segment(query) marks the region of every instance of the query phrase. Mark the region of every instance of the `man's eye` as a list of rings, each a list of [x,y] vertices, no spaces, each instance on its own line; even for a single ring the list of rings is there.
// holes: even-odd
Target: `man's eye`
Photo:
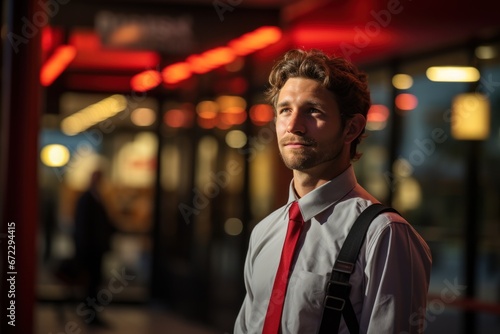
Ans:
[[[314,113],[320,113],[320,110],[319,110],[315,108],[310,108],[309,111],[309,113],[313,114]]]
[[[281,108],[279,112],[280,114],[289,112],[292,110],[289,108],[283,108],[282,110]]]

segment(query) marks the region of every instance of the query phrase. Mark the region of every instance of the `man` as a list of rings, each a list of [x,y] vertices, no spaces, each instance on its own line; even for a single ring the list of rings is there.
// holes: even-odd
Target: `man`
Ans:
[[[107,211],[100,194],[100,188],[103,176],[102,172],[98,170],[92,173],[90,179],[90,187],[81,196],[77,202],[75,213],[75,226],[74,230],[75,252],[75,257],[84,273],[87,275],[85,297],[85,301],[88,298],[96,300],[99,288],[103,277],[102,270],[103,256],[110,249],[112,236],[116,229],[109,217]],[[104,322],[100,316],[91,314],[84,319],[88,325],[108,327],[108,324]],[[99,309],[103,306],[99,304]]]
[[[357,148],[365,129],[366,117],[371,102],[365,75],[344,59],[328,56],[319,51],[290,50],[271,70],[268,96],[276,111],[276,129],[279,148],[284,164],[293,171],[293,179],[290,186],[288,203],[268,216],[256,226],[252,232],[244,270],[247,293],[235,324],[235,333],[316,333],[320,326],[326,284],[337,256],[352,225],[361,212],[371,204],[379,202],[357,183],[351,163],[360,157]],[[351,287],[350,298],[362,333],[423,333],[425,311],[432,256],[426,243],[402,217],[393,213],[384,213],[375,218],[369,228],[350,280]],[[277,275],[285,254],[285,237],[292,227],[288,227],[289,211],[296,200],[303,221],[289,270]],[[338,333],[349,333],[343,318]],[[285,297],[280,306],[279,296]]]

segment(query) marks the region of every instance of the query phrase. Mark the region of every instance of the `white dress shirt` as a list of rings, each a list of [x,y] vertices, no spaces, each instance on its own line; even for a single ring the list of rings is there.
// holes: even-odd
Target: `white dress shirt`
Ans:
[[[350,280],[351,286],[350,299],[359,322],[361,333],[422,333],[431,265],[431,255],[428,246],[408,222],[395,213],[384,213],[375,218],[369,228]],[[281,333],[317,333],[320,324],[326,283],[342,245],[352,225],[361,212],[371,204],[379,202],[358,184],[351,165],[345,172],[299,199],[298,202],[305,224],[296,249],[285,299],[281,323]],[[288,225],[288,210],[292,202],[298,199],[291,183],[288,203],[266,217],[252,231],[244,269],[245,284],[247,293],[236,321],[234,333],[261,333]],[[342,317],[339,333],[349,333]]]

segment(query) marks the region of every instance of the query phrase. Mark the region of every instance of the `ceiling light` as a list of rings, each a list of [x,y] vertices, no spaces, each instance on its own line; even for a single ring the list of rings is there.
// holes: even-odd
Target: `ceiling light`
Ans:
[[[475,67],[457,66],[435,66],[427,69],[426,74],[429,80],[437,82],[474,82],[480,80],[480,75],[479,71]]]

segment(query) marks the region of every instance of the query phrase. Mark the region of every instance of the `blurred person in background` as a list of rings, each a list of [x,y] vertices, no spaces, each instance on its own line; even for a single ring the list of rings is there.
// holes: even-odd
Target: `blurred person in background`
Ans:
[[[97,297],[99,286],[102,280],[102,269],[103,257],[106,252],[110,250],[111,238],[116,229],[111,220],[102,199],[100,191],[103,175],[101,171],[97,170],[92,173],[90,179],[90,186],[81,196],[78,200],[76,205],[74,234],[75,250],[75,259],[78,264],[82,274],[86,276],[84,280],[86,286],[85,293],[85,300],[94,300],[97,305],[99,304]],[[86,318],[85,322],[90,325],[107,326],[97,312]],[[94,307],[94,309],[100,309],[100,307]]]

